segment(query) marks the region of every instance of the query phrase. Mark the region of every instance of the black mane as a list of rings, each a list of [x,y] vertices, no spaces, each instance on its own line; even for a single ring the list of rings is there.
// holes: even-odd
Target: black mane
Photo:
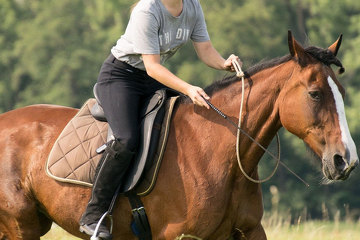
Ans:
[[[341,62],[330,50],[312,46],[305,49],[305,52],[326,65],[329,66],[332,64],[336,65],[336,66],[340,67],[339,72],[339,74],[342,74],[345,70]]]
[[[336,66],[340,67],[339,74],[343,73],[345,70],[340,61],[330,50],[312,46],[305,48],[305,52],[310,55],[314,58],[328,66],[332,64],[336,65]],[[273,67],[279,65],[292,59],[292,55],[286,55],[286,56],[275,58],[267,61],[263,61],[263,60],[259,63],[255,65],[244,71],[245,77],[249,77],[265,69]],[[211,95],[215,92],[219,90],[223,89],[228,86],[235,82],[241,80],[235,74],[230,76],[226,77],[221,80],[215,82],[209,86],[204,89],[207,94]]]
[[[275,58],[267,61],[263,60],[257,64],[251,67],[245,71],[244,72],[245,77],[249,77],[265,69],[273,67],[281,64],[290,60],[291,56],[290,55],[286,55],[286,56]],[[209,86],[204,89],[207,94],[211,95],[215,92],[219,90],[223,89],[228,86],[235,82],[241,80],[236,75],[233,75],[226,77],[223,79],[215,82]]]

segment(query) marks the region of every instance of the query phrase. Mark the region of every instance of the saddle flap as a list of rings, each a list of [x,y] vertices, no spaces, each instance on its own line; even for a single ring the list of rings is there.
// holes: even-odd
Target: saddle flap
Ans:
[[[152,97],[147,101],[146,101],[141,109],[141,113],[140,114],[141,118],[144,118],[151,112],[162,106],[163,103],[166,98],[166,91],[165,89],[161,89],[161,90],[156,91]]]
[[[122,187],[122,192],[127,192],[133,189],[139,181],[147,163],[147,162],[152,160],[158,144],[158,140],[160,135],[161,127],[156,126],[161,126],[165,113],[164,104],[166,97],[166,90],[158,90],[154,95],[149,102],[143,113],[144,115],[143,119],[141,123],[140,138],[140,142],[138,150],[134,160],[132,164],[127,172],[124,183]]]

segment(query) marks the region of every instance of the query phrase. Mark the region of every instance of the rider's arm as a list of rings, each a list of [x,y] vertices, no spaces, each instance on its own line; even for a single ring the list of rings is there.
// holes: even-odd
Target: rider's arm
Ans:
[[[166,86],[178,91],[190,97],[194,104],[201,106],[209,107],[202,97],[209,99],[206,93],[200,87],[194,86],[182,80],[172,73],[165,67],[160,64],[160,55],[156,54],[142,54],[143,61],[148,75]]]
[[[230,57],[226,60],[221,56],[213,46],[211,42],[212,41],[206,41],[204,42],[193,42],[194,47],[198,56],[204,63],[210,67],[221,70],[234,71],[234,69],[232,65],[232,61],[234,60],[238,61],[242,66],[242,64],[238,56],[233,55],[233,54],[229,56]]]

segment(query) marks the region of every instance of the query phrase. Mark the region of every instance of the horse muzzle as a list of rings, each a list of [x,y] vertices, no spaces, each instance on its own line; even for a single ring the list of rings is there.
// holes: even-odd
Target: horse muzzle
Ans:
[[[342,154],[337,153],[332,155],[332,157],[328,158],[323,158],[322,160],[323,164],[322,171],[323,169],[323,174],[330,180],[346,180],[349,176],[352,171],[359,163],[359,162],[358,158],[349,160],[351,159],[348,158],[343,156]]]

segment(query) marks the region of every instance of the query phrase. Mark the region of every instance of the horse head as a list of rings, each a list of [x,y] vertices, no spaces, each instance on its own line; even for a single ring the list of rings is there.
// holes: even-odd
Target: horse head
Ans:
[[[355,144],[350,134],[345,114],[343,99],[345,95],[345,91],[337,79],[330,65],[334,64],[340,68],[340,75],[344,70],[342,64],[336,57],[341,44],[342,36],[340,36],[336,42],[326,49],[311,47],[304,49],[293,37],[289,30],[288,39],[289,49],[293,66],[290,78],[284,86],[284,88],[281,92],[281,100],[279,112],[282,125],[289,131],[303,140],[315,153],[322,161],[322,169],[324,176],[330,180],[343,180],[347,179],[351,171],[357,166],[359,162]]]

